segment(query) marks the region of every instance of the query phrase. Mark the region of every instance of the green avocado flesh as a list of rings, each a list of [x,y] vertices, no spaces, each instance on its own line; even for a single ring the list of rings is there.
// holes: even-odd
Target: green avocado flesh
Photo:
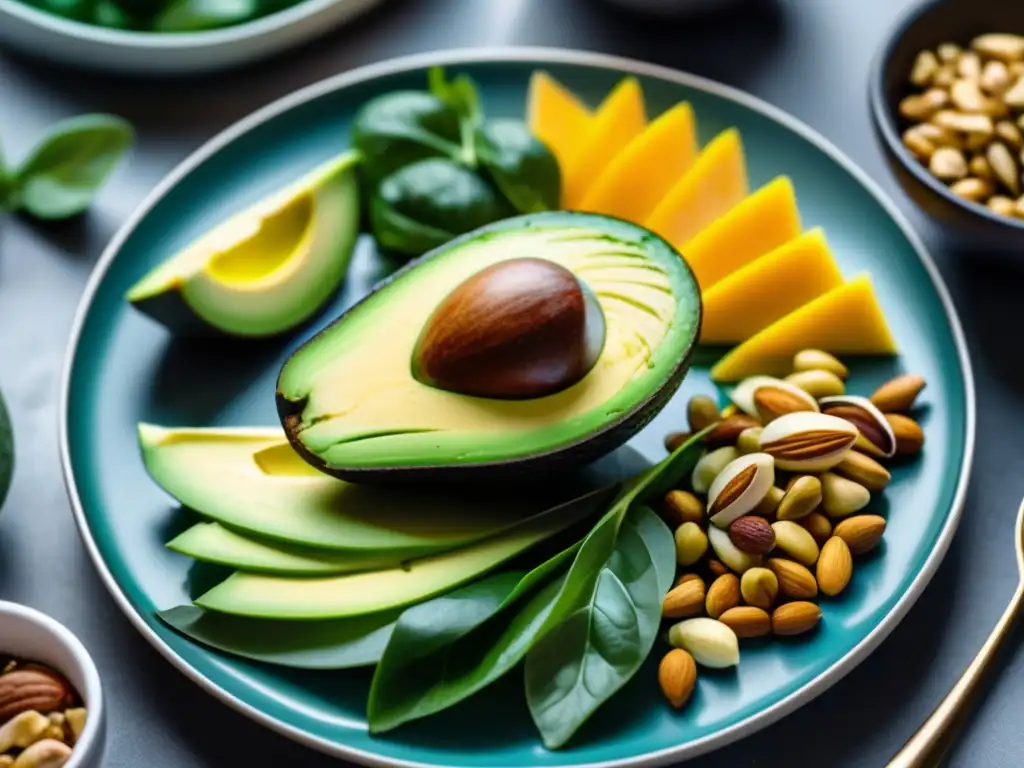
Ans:
[[[326,550],[342,550],[356,558],[391,557],[401,560],[450,549],[487,537],[542,509],[535,495],[512,496],[437,490],[368,487],[351,484],[319,473],[298,457],[279,428],[194,428],[172,429],[141,423],[137,429],[145,467],[156,483],[181,504],[236,531],[289,544]]]
[[[288,575],[320,575],[364,571],[397,566],[401,561],[401,557],[393,555],[348,552],[296,547],[277,542],[271,543],[242,535],[215,522],[196,524],[167,543],[168,548],[194,559],[248,571]]]
[[[357,239],[360,213],[358,184],[355,171],[359,156],[351,151],[319,166],[305,176],[218,225],[156,267],[127,292],[126,298],[138,309],[178,332],[202,326],[233,335],[255,337],[279,334],[302,323],[322,307],[342,283]]]
[[[290,439],[314,465],[342,476],[351,471],[498,463],[566,451],[605,433],[606,451],[629,438],[634,431],[665,402],[662,395],[678,386],[700,329],[701,298],[695,277],[677,251],[648,230],[620,220],[586,213],[550,212],[512,218],[477,230],[432,252],[400,272],[295,352],[284,365],[278,381],[278,408]],[[542,258],[567,268],[597,297],[605,318],[605,342],[596,363],[580,381],[558,392],[531,399],[505,400],[470,396],[433,387],[413,377],[413,352],[424,324],[450,292],[480,270],[508,259]]]
[[[493,569],[530,548],[600,510],[615,492],[615,488],[598,491],[533,516],[494,536],[456,550],[411,561],[399,568],[320,578],[288,578],[237,572],[195,600],[196,605],[208,610],[229,614],[263,618],[290,619],[324,619],[363,615],[408,605],[447,591]]]

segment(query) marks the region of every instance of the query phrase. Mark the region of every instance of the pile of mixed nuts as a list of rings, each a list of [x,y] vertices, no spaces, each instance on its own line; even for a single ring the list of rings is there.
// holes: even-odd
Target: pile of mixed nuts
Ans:
[[[984,204],[994,212],[1009,217],[1024,218],[1024,192],[1021,176],[1024,142],[1024,36],[995,33],[977,36],[966,50],[954,43],[943,43],[934,50],[923,50],[917,56],[908,80],[917,91],[901,100],[898,113],[911,124],[903,133],[903,142],[934,176],[949,185],[952,192],[968,200]]]
[[[886,383],[869,397],[846,394],[847,368],[834,356],[819,350],[803,350],[794,357],[794,372],[784,379],[756,375],[741,382],[729,396],[733,403],[720,413],[716,400],[700,394],[688,403],[689,433],[672,433],[665,440],[670,451],[700,431],[707,449],[696,465],[687,488],[668,491],[660,510],[674,530],[680,575],[663,602],[663,618],[676,621],[667,632],[672,649],[659,666],[659,684],[671,704],[679,708],[689,699],[696,682],[696,666],[725,667],[739,664],[739,639],[770,635],[798,635],[817,627],[823,613],[815,599],[838,596],[853,576],[853,558],[874,549],[886,529],[884,517],[861,512],[892,478],[882,461],[916,456],[925,443],[921,426],[907,415],[926,383],[919,375],[902,375]]]
[[[48,666],[7,657],[0,660],[0,768],[61,768],[70,758],[75,744],[85,727],[87,713],[76,690],[63,676]]]

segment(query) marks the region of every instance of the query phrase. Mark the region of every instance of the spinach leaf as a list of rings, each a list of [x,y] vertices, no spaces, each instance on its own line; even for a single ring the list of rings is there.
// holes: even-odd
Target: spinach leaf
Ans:
[[[486,121],[477,131],[476,138],[477,153],[481,164],[504,195],[520,213],[528,213],[559,209],[561,193],[561,180],[558,162],[547,146],[532,135],[526,125],[521,120],[502,119]]]
[[[381,180],[404,166],[431,157],[445,157],[456,161],[461,155],[461,124],[459,114],[445,101],[429,93],[418,91],[398,91],[377,97],[366,103],[355,116],[351,129],[352,144],[361,154],[360,174],[369,188],[373,189]]]
[[[589,599],[532,647],[526,657],[525,674],[526,694],[531,713],[546,746],[553,749],[564,745],[587,719],[635,674],[652,648],[660,625],[662,601],[671,584],[675,561],[672,533],[654,512],[643,504],[632,507],[622,521],[611,557],[598,574],[595,588]]]
[[[0,212],[5,211],[12,210],[16,208],[14,179],[5,164],[2,146],[0,144]]]
[[[401,611],[393,610],[336,620],[292,621],[247,618],[209,612],[190,605],[185,605],[158,612],[157,616],[173,629],[195,641],[218,650],[254,660],[293,668],[326,670],[371,666],[379,661]]]
[[[113,0],[97,0],[92,8],[91,21],[95,24],[108,28],[115,29],[129,30],[135,27],[133,20],[119,4]]]
[[[445,159],[431,158],[405,166],[389,176],[381,183],[371,203],[370,218],[375,239],[382,246],[399,253],[418,255],[444,244],[454,237],[495,221],[516,214],[508,202],[489,184],[474,172]]]
[[[61,219],[81,213],[90,205],[96,192],[132,145],[134,136],[131,126],[125,121],[114,116],[97,114],[77,117],[62,121],[52,127],[17,171],[14,180],[21,207],[33,216],[43,219]]]
[[[259,14],[259,5],[257,0],[174,0],[160,13],[155,17],[152,26],[153,31],[164,33],[193,32],[215,29],[240,23],[255,17]]]
[[[449,81],[445,77],[443,67],[432,67],[428,72],[428,86],[431,93],[445,103],[459,118],[461,154],[459,160],[464,164],[475,168],[477,164],[476,149],[474,135],[477,127],[482,119],[482,114],[477,87],[468,75],[462,74]]]

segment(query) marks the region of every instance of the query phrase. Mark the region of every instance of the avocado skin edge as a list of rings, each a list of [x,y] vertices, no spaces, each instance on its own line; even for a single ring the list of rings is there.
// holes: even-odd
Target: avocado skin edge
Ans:
[[[609,422],[574,442],[537,454],[508,460],[455,465],[440,464],[396,467],[338,469],[326,466],[324,461],[305,447],[296,431],[308,398],[294,401],[282,396],[279,377],[275,395],[278,413],[287,438],[298,454],[308,463],[321,472],[352,483],[389,485],[410,484],[469,484],[507,482],[524,477],[537,477],[575,470],[611,452],[645,427],[666,405],[681,385],[698,346],[703,316],[703,308],[699,287],[696,295],[697,317],[692,338],[661,387],[616,420]],[[462,235],[410,262],[378,283],[362,298],[303,344],[300,349],[311,345],[370,297],[439,253],[481,236],[494,234],[519,223],[527,227],[535,220],[558,216],[582,216],[619,221],[634,229],[642,228],[632,222],[604,215],[558,211],[509,218]],[[697,281],[684,257],[679,253],[680,260],[696,286]],[[649,233],[674,253],[679,252],[656,234]]]

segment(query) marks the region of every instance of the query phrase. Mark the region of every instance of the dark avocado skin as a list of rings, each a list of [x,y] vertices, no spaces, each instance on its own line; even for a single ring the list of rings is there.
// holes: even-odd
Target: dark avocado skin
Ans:
[[[277,410],[289,442],[304,460],[320,471],[349,482],[364,484],[476,485],[509,482],[523,477],[536,478],[573,471],[615,450],[647,425],[664,408],[680,386],[688,371],[698,343],[703,314],[699,291],[696,296],[697,319],[693,336],[661,387],[626,413],[574,442],[560,445],[542,453],[501,461],[456,465],[435,464],[395,468],[359,468],[339,469],[326,466],[323,460],[304,446],[297,430],[306,401],[292,401],[282,396],[279,387],[276,393]],[[316,343],[320,337],[378,291],[436,255],[470,240],[497,235],[516,226],[527,228],[538,219],[546,224],[557,217],[567,216],[566,212],[549,212],[505,219],[461,236],[410,262],[380,282],[362,299],[303,344],[302,348]],[[684,267],[696,283],[696,279],[684,258],[679,255]],[[638,225],[622,221],[634,229]],[[652,233],[652,238],[665,242]],[[599,217],[621,221],[613,217]]]

